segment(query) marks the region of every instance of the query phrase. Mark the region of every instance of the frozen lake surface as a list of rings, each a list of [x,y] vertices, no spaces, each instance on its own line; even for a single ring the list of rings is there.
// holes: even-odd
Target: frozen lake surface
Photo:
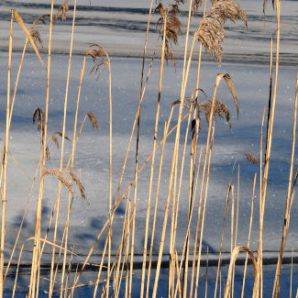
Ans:
[[[218,249],[220,232],[217,227],[221,225],[227,184],[231,182],[237,184],[237,165],[240,164],[241,185],[239,243],[243,243],[247,236],[253,175],[257,168],[246,161],[244,153],[251,152],[258,156],[261,120],[268,93],[268,69],[267,65],[225,64],[219,67],[213,63],[203,63],[202,67],[201,86],[207,95],[211,95],[215,77],[218,72],[229,72],[237,88],[240,100],[240,117],[238,121],[229,94],[224,86],[220,87],[219,97],[225,101],[232,113],[232,126],[231,130],[223,121],[218,121],[215,136],[215,144],[212,164],[206,228],[204,242],[213,252]],[[81,122],[86,112],[91,111],[96,115],[99,123],[99,131],[95,131],[88,122],[79,140],[75,168],[81,177],[87,193],[88,204],[77,197],[72,210],[73,240],[77,248],[90,244],[97,230],[106,219],[107,202],[108,156],[108,114],[106,73],[102,72],[98,81],[91,75],[87,74],[83,90],[79,118]],[[24,210],[34,174],[38,165],[39,135],[32,123],[32,116],[35,109],[44,105],[44,77],[36,58],[30,55],[25,60],[24,70],[20,85],[12,121],[11,142],[11,160],[9,170],[8,226],[17,227]],[[280,70],[280,77],[276,121],[273,144],[273,155],[269,183],[268,203],[266,212],[264,249],[270,251],[278,248],[287,185],[291,139],[292,110],[295,87],[296,67],[282,66]],[[113,152],[114,187],[118,181],[125,151],[138,101],[139,74],[141,65],[141,59],[112,58],[114,127]],[[65,56],[57,55],[53,57],[53,70],[49,117],[50,133],[61,130],[66,71],[67,67]],[[153,67],[143,106],[141,132],[141,161],[151,152],[158,75],[158,64]],[[168,117],[171,103],[179,97],[181,63],[178,61],[176,73],[171,63],[166,67],[160,126]],[[67,135],[71,136],[73,124],[77,88],[82,57],[74,56],[70,88],[70,99],[67,117]],[[137,218],[139,227],[144,226],[148,173],[148,168],[140,177]],[[55,196],[51,187],[46,187],[45,206],[44,211],[45,217],[49,216]],[[50,144],[51,159],[49,163],[50,168],[59,165],[59,153],[54,144]],[[173,138],[169,138],[164,171],[169,171]],[[297,234],[294,228],[290,230],[288,249],[297,248]],[[200,143],[205,144],[207,125],[203,117],[200,135]],[[36,185],[32,189],[31,214],[27,218],[33,218],[37,189]],[[133,154],[132,152],[126,179],[127,183],[133,176]],[[136,249],[141,253],[143,232],[140,227]],[[185,226],[183,213],[187,213],[187,207],[181,204],[181,227]],[[29,236],[33,231],[33,223],[27,220],[25,228]],[[121,208],[114,222],[122,221],[124,212]],[[162,185],[161,199],[165,199],[167,184]],[[1,126],[4,127],[4,105],[1,109]],[[1,54],[1,68],[5,69],[5,54]],[[296,227],[298,219],[293,216],[291,226]],[[191,68],[191,77],[195,77],[196,65]],[[16,54],[13,61],[18,61],[20,55]],[[293,212],[297,211],[297,204],[293,205]],[[163,203],[158,211],[163,214]],[[257,226],[255,234],[252,239],[257,239]],[[50,185],[55,185],[55,181],[49,181]],[[65,147],[68,153],[71,148]],[[185,234],[182,229],[181,238]],[[181,128],[185,131],[185,125]]]
[[[241,1],[240,5],[247,9],[249,22],[248,30],[239,24],[228,24],[224,48],[225,53],[222,66],[218,66],[205,54],[202,65],[200,86],[208,96],[201,95],[201,100],[208,100],[212,94],[215,77],[218,72],[229,73],[234,81],[240,101],[240,116],[238,120],[229,94],[223,83],[220,88],[218,97],[227,104],[231,112],[232,129],[222,121],[217,121],[211,171],[204,240],[204,254],[207,250],[216,258],[219,246],[226,190],[229,182],[237,185],[238,166],[240,174],[240,215],[237,244],[247,243],[253,175],[259,169],[246,161],[245,154],[250,152],[258,156],[262,114],[267,103],[269,88],[269,72],[268,59],[270,37],[275,28],[273,12],[268,1],[268,13],[264,19],[260,1]],[[75,47],[71,74],[69,104],[67,116],[67,136],[72,137],[78,82],[83,58],[79,54],[84,53],[89,42],[99,42],[107,48],[112,58],[113,94],[113,188],[115,193],[123,160],[138,102],[141,66],[141,57],[146,23],[147,1],[102,1],[98,3],[79,0]],[[107,72],[103,70],[98,79],[89,73],[93,63],[89,60],[87,66],[87,72],[83,88],[79,116],[80,124],[87,112],[92,111],[98,120],[99,130],[94,130],[88,121],[78,142],[74,171],[79,175],[86,190],[87,201],[82,201],[76,193],[71,216],[70,246],[83,256],[92,244],[100,228],[107,219],[108,197],[108,89]],[[32,122],[33,111],[38,107],[44,108],[45,74],[34,54],[28,54],[25,59],[24,69],[21,78],[12,120],[10,147],[7,213],[7,243],[6,258],[8,258],[25,209],[27,213],[21,238],[21,242],[34,234],[34,220],[38,188],[39,134]],[[276,116],[264,231],[264,258],[268,260],[278,252],[287,188],[290,156],[297,57],[298,7],[295,1],[283,1],[283,18],[281,55]],[[63,112],[67,66],[67,56],[71,18],[66,23],[55,26],[54,50],[49,112],[49,134],[62,130]],[[36,16],[48,12],[50,6],[43,1],[31,1],[3,0],[0,5],[0,73],[6,73],[7,61],[7,48],[9,9],[14,6],[21,12],[26,22],[31,23]],[[154,63],[143,104],[140,145],[140,161],[143,162],[151,151],[159,72],[159,60]],[[176,49],[176,71],[171,63],[166,65],[162,95],[159,140],[162,135],[163,124],[168,118],[172,103],[180,97],[183,44],[183,35]],[[136,255],[142,254],[147,201],[149,166],[140,174],[137,208]],[[183,179],[176,250],[181,253],[187,220],[188,173]],[[45,230],[55,200],[57,184],[53,178],[47,178],[44,201],[43,217]],[[168,181],[166,177],[162,184],[158,213],[157,232],[154,250],[158,251]],[[5,115],[6,77],[0,76],[0,113],[1,147],[4,139]],[[125,203],[116,212],[113,229],[113,250],[118,248],[125,210]],[[298,217],[292,216],[286,251],[289,257],[292,250],[297,251],[298,247],[297,229]],[[15,35],[12,71],[14,81],[23,41],[22,33],[18,30]],[[124,183],[123,191],[133,178],[135,144],[133,144]],[[164,173],[169,174],[174,138],[170,138],[166,147]],[[258,235],[258,199],[256,199],[255,214],[251,247],[256,250]],[[50,142],[51,158],[47,167],[59,167],[59,150]],[[273,268],[269,266],[265,271],[265,293],[271,291]],[[195,88],[196,66],[194,61],[190,72],[188,97]],[[205,118],[203,115],[199,140],[200,148],[205,144],[207,129]],[[160,43],[157,33],[151,32],[149,50],[150,54]],[[60,234],[66,217],[67,193],[63,193]],[[283,273],[283,287],[289,291],[289,265]],[[189,172],[189,160],[190,140],[188,140],[185,174]],[[31,260],[31,243],[23,259],[25,263]],[[98,243],[98,250],[93,259],[98,262],[98,255],[104,244],[104,239]],[[161,289],[167,289],[167,276],[162,276]],[[228,255],[231,244],[226,240],[223,249]],[[295,200],[292,212],[298,215],[298,206]],[[214,273],[210,268],[210,287],[214,287],[212,280]],[[228,220],[225,239],[230,239]],[[71,152],[70,143],[66,147],[66,156]],[[196,227],[191,227],[192,244]],[[182,136],[187,128],[185,122],[182,127]],[[46,27],[42,31],[46,45]],[[163,253],[168,254],[168,240]]]

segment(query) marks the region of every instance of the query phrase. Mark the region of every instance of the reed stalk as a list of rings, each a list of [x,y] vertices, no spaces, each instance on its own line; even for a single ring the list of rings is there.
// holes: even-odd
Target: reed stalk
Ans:
[[[141,282],[141,286],[140,297],[143,298],[144,293],[146,265],[147,253],[147,248],[149,227],[149,223],[150,217],[152,192],[154,176],[155,160],[157,146],[159,123],[160,113],[160,109],[163,87],[164,71],[165,53],[167,25],[167,15],[165,15],[163,22],[164,22],[162,46],[161,51],[161,57],[159,73],[158,93],[157,98],[155,118],[155,123],[153,135],[152,155],[150,167],[149,183],[148,190],[147,205],[145,225],[145,229],[143,251],[142,273]],[[138,175],[137,173],[138,169],[138,158],[136,154],[136,182]],[[137,196],[137,194],[137,183],[135,192]],[[139,127],[137,132],[139,136]],[[139,117],[138,121],[141,119]],[[137,142],[138,145],[138,139]]]
[[[48,55],[46,81],[45,111],[45,118],[43,130],[44,130],[42,143],[43,145],[41,150],[40,175],[39,190],[37,204],[36,212],[35,235],[33,251],[32,260],[32,264],[30,280],[29,293],[29,298],[34,298],[36,293],[39,289],[36,289],[37,280],[36,279],[39,268],[40,250],[40,238],[41,232],[42,214],[42,210],[44,187],[44,181],[43,170],[46,164],[47,148],[47,140],[48,120],[49,102],[50,94],[51,72],[52,39],[53,23],[54,0],[51,0],[50,4],[50,19],[49,28]]]
[[[251,235],[253,222],[254,212],[254,206],[255,194],[256,184],[257,174],[254,175],[252,193],[251,198],[251,202],[250,217],[248,234],[247,245],[248,249],[250,247]],[[241,294],[241,298],[244,298],[245,288],[246,279],[248,260],[248,256],[246,256],[244,267],[243,277]]]
[[[224,242],[224,234],[226,221],[227,213],[229,205],[230,200],[230,196],[232,185],[230,184],[229,183],[227,188],[226,195],[226,196],[223,221],[221,232],[221,237],[219,251],[218,261],[216,274],[215,285],[214,294],[214,298],[217,298],[217,296],[218,282],[221,270],[222,253]],[[222,295],[218,296],[221,297],[221,296]]]
[[[263,248],[263,234],[264,218],[266,203],[269,171],[271,157],[272,145],[273,129],[274,125],[277,95],[277,88],[279,73],[280,47],[280,25],[281,5],[280,0],[276,0],[276,48],[275,71],[274,82],[272,99],[271,104],[271,109],[269,121],[267,137],[266,146],[266,151],[264,165],[264,169],[262,189],[261,206],[261,210],[259,232],[258,258],[257,282],[254,285],[254,289],[253,293],[254,297],[258,297],[260,292],[262,298],[263,290],[262,292],[263,286],[262,276],[263,268],[262,270]]]
[[[292,143],[290,165],[288,183],[287,195],[285,205],[283,225],[279,251],[278,259],[276,267],[273,292],[271,296],[276,298],[279,297],[280,287],[280,277],[282,266],[282,260],[284,252],[288,234],[291,218],[291,211],[293,203],[294,197],[293,193],[294,191],[294,185],[293,181],[294,171],[295,157],[296,137],[297,121],[298,99],[298,75],[297,73],[296,84],[296,90],[295,94],[293,122],[292,135]]]
[[[6,227],[5,229],[6,223],[6,216],[7,194],[7,171],[8,163],[10,126],[10,115],[11,87],[11,70],[12,60],[13,38],[13,21],[14,11],[11,9],[10,29],[9,34],[9,46],[8,57],[7,80],[7,87],[6,110],[6,114],[5,137],[5,141],[3,151],[2,161],[3,175],[3,181],[1,181],[2,193],[1,231],[0,252],[0,297],[3,298],[4,282],[4,253],[5,247]]]
[[[255,258],[253,253],[250,249],[245,246],[236,246],[233,250],[231,256],[228,272],[228,275],[226,283],[224,296],[225,298],[229,298],[230,297],[231,287],[232,277],[235,265],[235,263],[240,252],[246,252],[249,256],[252,262],[254,271],[254,283],[256,283],[258,278],[257,273],[258,268],[256,267],[258,266],[256,258]]]

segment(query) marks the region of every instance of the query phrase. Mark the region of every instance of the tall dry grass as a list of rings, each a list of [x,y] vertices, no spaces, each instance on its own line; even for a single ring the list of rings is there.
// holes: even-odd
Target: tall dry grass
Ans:
[[[154,10],[154,1],[149,1],[149,6],[140,76],[140,88],[137,98],[137,107],[118,180],[116,188],[112,186],[116,179],[113,170],[113,127],[112,58],[104,46],[92,40],[89,47],[82,55],[82,63],[76,101],[72,139],[67,137],[70,86],[75,38],[77,4],[74,0],[72,10],[66,1],[57,9],[53,0],[51,0],[48,28],[47,59],[46,64],[38,47],[44,44],[37,25],[40,17],[30,28],[24,21],[20,13],[15,10],[11,10],[8,56],[5,132],[1,172],[1,195],[2,201],[0,271],[0,298],[5,295],[8,273],[11,269],[13,257],[18,254],[12,292],[13,298],[17,292],[25,245],[31,248],[30,278],[28,284],[28,297],[39,297],[41,290],[43,257],[47,247],[52,252],[47,284],[48,296],[75,297],[80,287],[91,287],[93,297],[158,297],[162,271],[166,271],[168,284],[162,295],[170,297],[198,297],[201,292],[210,297],[209,282],[210,251],[204,252],[203,245],[205,235],[212,162],[216,140],[217,119],[224,119],[231,128],[231,111],[226,103],[220,99],[220,84],[225,83],[234,105],[237,117],[240,117],[240,101],[233,78],[233,74],[220,73],[215,76],[211,100],[201,100],[201,66],[203,48],[213,56],[218,63],[222,62],[225,25],[228,21],[234,22],[241,21],[246,27],[248,21],[245,11],[232,0],[213,1],[208,9],[207,0],[200,6],[200,1],[192,0],[187,1],[175,0],[167,7],[158,2]],[[246,294],[248,267],[252,265],[254,274],[253,297],[264,297],[263,252],[264,229],[270,164],[272,163],[273,138],[278,88],[280,48],[281,4],[278,0],[274,3],[276,11],[276,22],[275,53],[273,53],[273,40],[271,38],[269,95],[266,124],[264,112],[261,128],[259,162],[253,153],[247,152],[244,157],[255,167],[259,166],[259,172],[253,175],[247,242],[239,246],[240,204],[240,166],[238,170],[237,190],[232,182],[228,182],[223,213],[223,219],[215,265],[216,271],[213,293],[214,297],[222,297],[222,284],[225,284],[224,297],[234,297],[236,262],[240,253],[245,253],[241,291],[241,298]],[[8,251],[6,244],[6,211],[9,159],[10,129],[19,83],[29,43],[40,62],[45,76],[46,91],[44,107],[35,110],[32,118],[40,132],[39,180],[35,219],[30,218],[35,227],[33,235],[20,244],[25,213],[14,244],[9,261],[5,263],[4,252]],[[74,194],[78,193],[83,200],[87,197],[84,185],[84,176],[80,177],[75,172],[77,146],[87,120],[100,133],[99,122],[92,111],[86,113],[79,128],[81,100],[88,58],[92,60],[91,72],[97,76],[100,70],[105,69],[108,80],[109,129],[108,170],[106,179],[108,188],[106,219],[100,228],[91,247],[80,257],[69,244]],[[48,124],[52,76],[52,55],[53,29],[58,19],[65,21],[68,13],[72,13],[72,20],[65,87],[62,129],[50,135]],[[298,176],[295,167],[296,129],[298,99],[296,86],[292,135],[292,150],[289,159],[289,177],[280,245],[278,253],[272,297],[280,297],[280,277]],[[179,40],[184,28],[185,34],[179,98],[172,105],[161,133],[161,107],[165,77],[165,63],[170,59],[175,66],[175,47]],[[141,163],[141,142],[142,107],[154,62],[159,64],[159,79],[156,88],[156,106],[152,136],[152,146],[148,154]],[[139,189],[139,180],[147,169],[149,173],[147,189],[142,248],[142,252],[136,252]],[[42,214],[44,191],[47,175],[57,179],[57,192],[51,215],[46,230],[42,229],[44,221]],[[15,30],[14,20],[24,34],[25,40],[12,95],[13,34]],[[48,167],[49,141],[54,143],[61,152],[57,167]],[[160,36],[159,45],[152,56],[147,55],[150,30],[153,26]],[[125,206],[125,213],[121,222],[119,242],[114,244],[115,216],[121,204]],[[230,255],[228,268],[223,265],[224,245],[230,241]],[[82,277],[90,267],[95,268],[94,279],[82,284]],[[129,159],[134,161],[133,179],[125,184]],[[183,203],[187,208],[186,227],[179,227],[179,221],[183,215],[181,209]],[[206,117],[207,133],[206,140],[201,137],[202,114]],[[67,207],[65,220],[61,218],[61,203],[65,198]],[[257,192],[259,201],[259,223],[254,219]],[[180,18],[182,9],[187,10],[187,23],[183,24]],[[190,69],[195,62],[197,71],[195,79],[191,77]],[[66,141],[71,142],[71,151],[68,155],[65,149]],[[168,150],[170,135],[174,139],[173,148]],[[186,196],[182,190],[185,179],[188,183]],[[165,194],[160,191],[163,181],[167,182]],[[162,225],[158,226],[159,210],[162,210]],[[259,243],[255,252],[250,244],[255,240]],[[170,158],[170,168],[165,170],[165,159]],[[96,253],[99,257],[97,264],[90,263]],[[201,19],[194,17],[201,8],[203,13]],[[184,230],[184,237],[178,239],[178,231]],[[63,233],[60,240],[57,231],[62,226]],[[293,284],[293,265],[291,271],[291,296]],[[136,140],[135,149],[131,154],[134,136]],[[154,256],[154,246],[158,242],[158,251]],[[204,261],[206,268],[205,278],[202,272]],[[98,245],[100,241],[104,244],[98,253]],[[252,233],[253,227],[257,227],[257,236]],[[158,21],[153,24],[154,12]],[[141,285],[139,290],[134,289],[136,284]],[[61,190],[66,188],[66,198]],[[198,28],[192,33],[192,26]],[[273,68],[273,56],[276,62]],[[257,176],[260,182],[257,187]]]

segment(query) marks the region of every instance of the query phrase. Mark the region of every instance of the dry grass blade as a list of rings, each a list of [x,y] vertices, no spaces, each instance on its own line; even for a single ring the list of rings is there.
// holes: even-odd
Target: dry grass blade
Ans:
[[[55,177],[61,182],[63,186],[67,188],[67,189],[71,194],[73,196],[72,181],[73,180],[69,179],[69,176],[64,173],[65,172],[58,170],[60,169],[54,168],[52,169],[44,169],[42,173],[42,177],[47,176],[51,176]]]
[[[251,153],[245,153],[245,157],[247,161],[248,161],[252,164],[254,165],[258,165],[258,161],[256,157]]]
[[[236,108],[237,114],[237,118],[239,118],[239,108],[240,110],[239,98],[238,98],[236,89],[232,79],[230,75],[226,73],[223,77],[232,96],[233,100],[234,103]]]
[[[63,135],[62,132],[56,132],[52,134],[51,137],[52,142],[53,142],[56,146],[58,150],[60,146],[59,145],[58,137],[62,138]],[[66,135],[64,136],[65,140],[70,141],[70,140]]]
[[[247,20],[246,13],[242,10],[238,4],[236,4],[231,0],[221,0],[215,2],[212,6],[210,13],[205,16],[202,20],[196,33],[197,38],[208,52],[212,54],[219,63],[221,62],[223,50],[222,49],[222,45],[224,38],[224,25],[227,19],[233,22],[240,20],[247,26]]]
[[[94,128],[98,129],[98,124],[97,119],[93,113],[91,112],[87,112],[87,115],[90,122]]]
[[[47,176],[51,176],[55,177],[61,182],[64,187],[66,187],[69,192],[73,197],[74,193],[73,189],[74,185],[77,187],[80,193],[81,198],[85,200],[86,198],[85,188],[80,180],[77,175],[75,175],[73,171],[69,170],[60,170],[57,168],[54,168],[50,169],[44,169],[42,175],[42,177]]]
[[[24,23],[19,13],[15,10],[13,10],[14,16],[15,19],[25,34],[29,41],[38,58],[44,67],[45,67],[45,63],[42,58],[38,49],[34,41],[34,39],[31,34],[31,33],[27,28]]]
[[[81,198],[85,200],[86,198],[86,194],[85,189],[82,183],[76,174],[72,171],[69,172],[69,173],[72,179],[72,180],[76,185],[80,193]]]

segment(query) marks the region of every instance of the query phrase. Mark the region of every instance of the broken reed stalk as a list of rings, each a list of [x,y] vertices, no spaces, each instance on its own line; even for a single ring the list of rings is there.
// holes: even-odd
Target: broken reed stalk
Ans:
[[[147,248],[149,229],[152,193],[154,175],[155,159],[157,146],[158,134],[160,115],[161,103],[163,87],[164,74],[165,52],[166,41],[167,23],[167,14],[166,12],[164,19],[163,37],[161,51],[161,56],[159,72],[158,92],[157,97],[155,118],[155,122],[153,135],[152,154],[150,169],[149,180],[147,202],[147,208],[146,212],[145,229],[143,250],[142,273],[141,282],[141,288],[140,297],[143,298],[144,293],[146,266],[147,252]],[[138,161],[136,156],[136,171],[135,169],[136,181],[138,177]],[[137,196],[137,182],[135,187],[136,187],[135,193]],[[139,127],[137,131],[139,134]],[[133,207],[136,208],[136,205]]]
[[[221,232],[221,237],[219,251],[218,261],[216,274],[215,285],[214,294],[214,298],[217,298],[217,295],[218,283],[221,267],[222,253],[224,242],[224,235],[227,213],[229,205],[231,188],[231,184],[228,184],[227,190],[226,192],[226,196],[223,221]]]
[[[8,162],[10,131],[10,115],[11,85],[11,71],[12,59],[13,37],[13,19],[14,11],[11,9],[10,29],[9,34],[9,46],[8,57],[7,80],[7,87],[6,110],[6,114],[5,137],[5,141],[3,150],[2,163],[3,175],[1,183],[2,193],[1,229],[0,254],[0,296],[3,297],[4,283],[4,252],[5,248],[6,228],[5,230],[6,222],[6,214],[7,192],[7,172]]]
[[[254,289],[253,294],[256,298],[262,291],[263,285],[262,276],[263,268],[262,270],[263,246],[263,230],[267,193],[268,180],[270,163],[272,147],[272,140],[273,130],[275,119],[275,114],[277,94],[277,88],[279,71],[280,45],[280,21],[281,5],[280,0],[276,0],[276,51],[275,72],[273,92],[272,98],[270,119],[269,120],[268,131],[266,145],[266,150],[264,166],[263,182],[262,187],[261,206],[261,210],[259,232],[258,259],[257,281],[254,285]]]
[[[37,279],[37,273],[39,269],[40,237],[41,233],[42,213],[42,208],[44,188],[44,181],[43,170],[46,164],[47,139],[48,117],[49,103],[50,93],[51,71],[52,40],[53,22],[54,0],[51,0],[50,5],[50,14],[48,50],[47,72],[46,79],[46,87],[45,110],[45,120],[44,124],[43,145],[41,148],[40,177],[39,190],[37,202],[36,215],[34,246],[33,248],[32,263],[29,291],[29,298],[33,298],[38,290],[36,289]]]
[[[231,287],[232,278],[235,265],[238,255],[242,252],[246,252],[249,256],[252,262],[254,271],[254,285],[257,281],[258,276],[257,273],[258,269],[257,266],[258,266],[256,258],[255,258],[253,253],[248,247],[244,246],[236,246],[233,250],[231,255],[229,267],[228,271],[228,275],[225,288],[224,298],[228,298],[230,297]]]
[[[284,252],[288,234],[291,218],[291,211],[294,198],[293,194],[294,188],[293,180],[295,159],[296,136],[297,122],[298,97],[298,75],[297,73],[296,84],[295,98],[294,105],[293,117],[292,138],[292,143],[290,165],[289,171],[288,186],[286,200],[285,205],[283,225],[279,251],[278,260],[276,267],[273,292],[272,297],[278,298],[280,290],[280,277],[282,265],[282,260]]]
[[[255,195],[256,183],[257,175],[255,172],[253,180],[253,185],[251,198],[251,202],[250,217],[248,234],[247,245],[248,249],[250,247],[251,235],[253,222],[254,212],[254,205]],[[242,289],[241,294],[241,298],[244,298],[245,288],[246,279],[247,271],[248,260],[248,256],[246,256],[243,275]]]

